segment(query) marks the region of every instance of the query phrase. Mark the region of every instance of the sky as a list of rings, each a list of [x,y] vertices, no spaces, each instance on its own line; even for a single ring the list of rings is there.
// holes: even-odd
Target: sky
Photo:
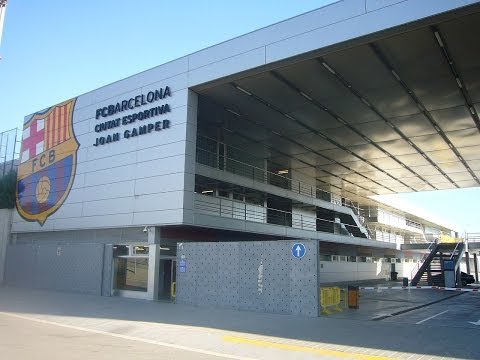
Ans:
[[[220,0],[201,1],[197,0],[176,1],[142,0],[135,1],[115,0],[60,1],[56,0],[34,1],[8,0],[3,33],[0,48],[0,132],[22,126],[24,116],[118,80],[229,39],[334,2],[330,0],[279,1],[273,0],[252,1],[246,0],[239,2]],[[477,216],[480,199],[480,188],[392,195],[382,200],[408,211],[415,210],[446,223],[450,223],[460,232],[480,232],[480,222]]]

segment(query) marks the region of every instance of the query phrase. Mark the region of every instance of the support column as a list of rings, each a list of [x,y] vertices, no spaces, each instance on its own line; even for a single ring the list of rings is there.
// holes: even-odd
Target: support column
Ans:
[[[150,300],[157,300],[158,298],[159,273],[160,255],[160,228],[154,227],[156,226],[152,226],[147,228],[147,232],[149,248],[148,278],[147,297]]]
[[[466,266],[466,270],[467,274],[468,274],[472,273],[470,271],[470,266],[469,253],[467,250],[465,253]]]
[[[478,266],[477,255],[478,254],[474,253],[474,263],[475,277],[477,284],[479,281],[478,270]]]
[[[10,237],[11,223],[12,215],[14,210],[8,209],[0,209],[0,286],[4,280],[4,275],[6,260],[6,252]]]

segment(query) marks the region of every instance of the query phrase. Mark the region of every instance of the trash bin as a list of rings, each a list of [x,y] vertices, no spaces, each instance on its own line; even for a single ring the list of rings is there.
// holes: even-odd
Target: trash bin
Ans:
[[[404,277],[402,280],[402,285],[406,287],[408,286],[408,278]]]
[[[396,281],[397,279],[398,272],[392,271],[391,273],[391,277],[390,277],[392,281]]]
[[[348,307],[352,309],[358,309],[359,307],[359,287],[357,286],[350,286],[349,284],[348,289]]]

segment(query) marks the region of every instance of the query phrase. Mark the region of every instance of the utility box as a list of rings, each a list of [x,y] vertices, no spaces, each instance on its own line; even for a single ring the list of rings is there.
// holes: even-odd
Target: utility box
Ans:
[[[450,260],[444,260],[443,264],[444,276],[444,286],[447,287],[452,288],[456,287],[456,275],[455,266],[455,262],[456,261],[448,259]]]
[[[357,286],[348,286],[348,307],[352,309],[359,309],[359,287]]]

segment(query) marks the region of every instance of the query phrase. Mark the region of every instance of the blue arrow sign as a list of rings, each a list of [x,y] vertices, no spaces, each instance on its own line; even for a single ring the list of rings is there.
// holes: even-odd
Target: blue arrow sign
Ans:
[[[305,256],[306,250],[304,244],[300,243],[295,243],[292,247],[292,253],[295,258],[302,258]]]

